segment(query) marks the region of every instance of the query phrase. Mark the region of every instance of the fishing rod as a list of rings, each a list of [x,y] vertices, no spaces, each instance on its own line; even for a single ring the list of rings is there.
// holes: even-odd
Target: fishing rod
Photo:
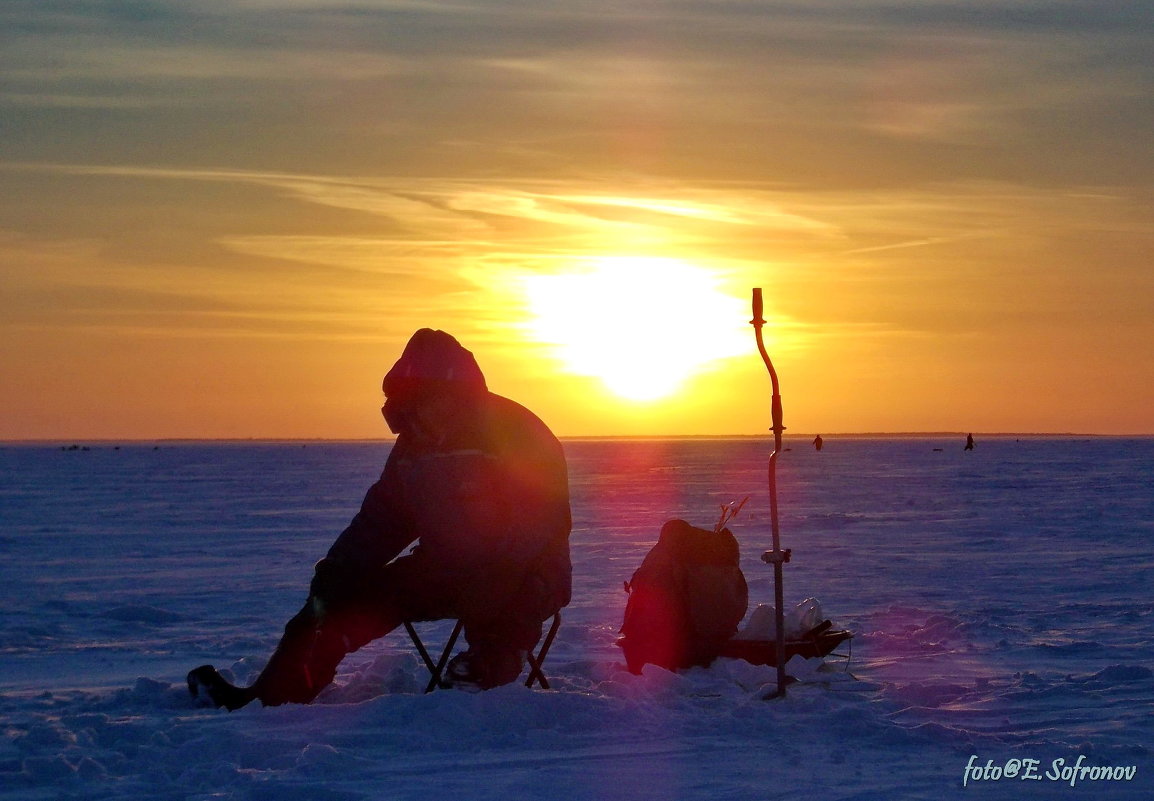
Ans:
[[[768,698],[784,696],[786,684],[785,665],[784,600],[783,583],[783,564],[790,560],[791,550],[781,550],[780,540],[776,472],[777,458],[782,449],[782,433],[785,429],[782,420],[782,408],[778,376],[764,344],[762,329],[764,324],[762,288],[754,288],[752,298],[753,318],[750,322],[754,327],[758,350],[770,376],[772,388],[771,413],[774,449],[769,458],[768,471],[768,483],[770,503],[772,539],[772,550],[763,553],[762,560],[774,567],[775,601],[777,686],[775,694],[764,696]]]

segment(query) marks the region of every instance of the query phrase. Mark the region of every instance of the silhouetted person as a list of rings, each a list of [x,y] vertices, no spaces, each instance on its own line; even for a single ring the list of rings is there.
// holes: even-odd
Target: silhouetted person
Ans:
[[[571,525],[566,466],[561,446],[544,423],[523,406],[489,392],[474,356],[446,332],[421,329],[412,336],[399,360],[383,379],[383,417],[397,437],[379,480],[370,487],[357,514],[318,564],[303,609],[287,623],[280,644],[251,688],[233,687],[208,664],[189,673],[190,692],[233,710],[258,699],[266,705],[310,701],[331,682],[343,657],[409,620],[461,619],[469,648],[448,665],[449,682],[485,689],[514,681],[523,670],[525,654],[541,637],[541,624],[571,600],[571,566],[568,540]],[[417,546],[407,555],[398,555],[416,540]]]
[[[974,439],[972,433],[967,435],[966,443],[964,447],[964,451],[970,451],[974,450]]]
[[[816,450],[820,452],[822,450],[824,442],[820,434],[815,437],[813,444]]]

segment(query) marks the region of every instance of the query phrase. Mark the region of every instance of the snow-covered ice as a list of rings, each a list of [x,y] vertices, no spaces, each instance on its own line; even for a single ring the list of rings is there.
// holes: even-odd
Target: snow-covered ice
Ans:
[[[827,439],[823,452],[791,439],[778,467],[783,545],[794,552],[784,574],[787,603],[815,596],[837,626],[853,630],[852,658],[790,663],[795,683],[784,699],[763,700],[776,671],[730,660],[679,674],[649,667],[641,677],[629,674],[614,643],[626,599],[622,587],[670,516],[711,527],[724,503],[753,496],[732,527],[741,542],[752,606],[773,601],[772,571],[758,559],[770,542],[765,475],[769,444],[760,440],[567,440],[574,508],[574,599],[546,666],[553,690],[529,690],[517,684],[485,693],[420,692],[427,676],[401,631],[346,659],[335,685],[313,705],[221,711],[192,707],[182,680],[189,668],[211,661],[245,683],[253,678],[302,600],[313,565],[348,520],[387,456],[388,443],[223,443],[91,444],[88,451],[34,443],[0,447],[0,575],[4,604],[0,625],[0,798],[7,799],[612,799],[1148,799],[1154,796],[1154,439],[979,437],[976,451],[964,453],[961,439]],[[430,624],[429,640],[447,635],[444,624]]]

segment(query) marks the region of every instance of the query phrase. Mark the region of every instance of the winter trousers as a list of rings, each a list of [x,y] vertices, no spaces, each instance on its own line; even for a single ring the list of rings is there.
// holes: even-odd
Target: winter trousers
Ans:
[[[311,596],[301,610],[286,624],[281,641],[250,692],[265,705],[311,702],[333,679],[342,658],[400,626],[403,622],[460,618],[472,659],[507,663],[535,646],[541,635],[542,621],[553,614],[542,609],[533,576],[524,577],[516,591],[508,594],[496,608],[478,608],[461,590],[462,582],[439,573],[417,555],[399,557],[364,580],[350,581],[340,597],[332,600]]]

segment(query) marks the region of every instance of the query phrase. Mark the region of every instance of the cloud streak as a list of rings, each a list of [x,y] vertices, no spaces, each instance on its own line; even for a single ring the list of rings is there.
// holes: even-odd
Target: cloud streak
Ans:
[[[451,143],[474,142],[513,173],[596,157],[628,161],[647,148],[654,153],[646,168],[685,169],[696,159],[718,159],[707,130],[745,156],[756,141],[784,153],[762,152],[748,168],[795,181],[798,135],[832,151],[838,141],[893,164],[886,143],[919,143],[928,150],[908,161],[925,165],[942,144],[1018,149],[1044,114],[1086,158],[1104,159],[1112,133],[1150,123],[1154,15],[1134,3],[1065,3],[697,2],[628,8],[594,1],[547,7],[537,3],[495,1],[459,4],[286,2],[106,5],[16,2],[5,4],[1,99],[14,106],[146,112],[176,102],[221,136],[189,139],[179,159],[202,163],[208,146],[236,166],[248,160],[248,149],[228,138],[240,108],[296,133],[300,147],[278,141],[276,155],[300,159],[308,171],[328,172],[322,136],[362,153],[375,132],[408,142],[395,153],[430,174],[437,162],[472,171],[479,165]],[[549,135],[581,138],[587,146],[562,153],[547,147],[519,157],[505,145],[516,140],[545,142]],[[1051,157],[1062,150],[1047,137],[1029,143]],[[145,136],[147,115],[116,129]],[[403,162],[384,159],[384,173]],[[109,142],[107,160],[121,160]],[[1094,109],[1093,126],[1083,120]]]

